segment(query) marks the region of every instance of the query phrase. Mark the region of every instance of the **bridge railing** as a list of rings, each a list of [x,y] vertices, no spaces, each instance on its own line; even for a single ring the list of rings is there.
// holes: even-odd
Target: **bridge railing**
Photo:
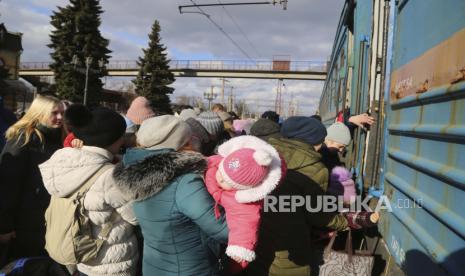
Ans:
[[[170,60],[169,65],[171,70],[200,70],[223,71],[235,71],[239,70],[244,71],[277,71],[277,68],[283,68],[278,71],[311,72],[326,72],[326,62],[314,61],[284,61],[286,66],[276,66],[278,61],[258,61],[236,60]],[[111,60],[106,66],[107,70],[137,70],[139,67],[136,60]],[[51,62],[22,62],[20,65],[20,70],[50,70],[50,66]]]
[[[51,62],[21,62],[20,65],[20,70],[50,70],[50,66]]]
[[[275,71],[275,63],[272,61],[255,61],[257,62],[241,60],[172,60],[169,65],[171,69],[182,69],[205,70],[216,70],[220,71],[227,70],[262,71]],[[326,62],[300,61],[290,61],[288,70],[284,71],[307,71],[326,72]]]

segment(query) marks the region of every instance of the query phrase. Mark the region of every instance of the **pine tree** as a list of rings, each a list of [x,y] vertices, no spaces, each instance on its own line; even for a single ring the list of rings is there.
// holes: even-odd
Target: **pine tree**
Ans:
[[[151,103],[153,108],[160,113],[165,114],[171,114],[172,112],[170,104],[170,99],[168,95],[173,93],[174,88],[168,86],[175,81],[174,75],[169,70],[169,60],[166,55],[166,47],[161,43],[159,22],[155,19],[150,36],[149,37],[150,41],[147,49],[143,49],[144,57],[139,57],[138,64],[140,68],[137,77],[133,82],[136,86],[136,93],[147,98]]]
[[[55,11],[51,17],[51,23],[54,28],[50,36],[52,41],[48,46],[53,50],[51,56],[54,62],[50,66],[55,72],[56,92],[61,98],[76,102],[82,102],[84,97],[86,62],[87,57],[91,57],[88,78],[88,84],[87,103],[93,105],[99,102],[103,84],[100,78],[106,74],[105,68],[100,66],[108,63],[109,55],[111,52],[108,48],[109,41],[101,36],[99,29],[101,23],[100,16],[103,12],[98,0],[70,0],[70,4],[65,7],[58,7],[58,11]]]

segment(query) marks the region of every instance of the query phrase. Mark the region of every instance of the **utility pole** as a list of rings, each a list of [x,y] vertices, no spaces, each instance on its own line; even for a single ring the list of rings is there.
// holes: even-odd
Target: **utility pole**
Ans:
[[[294,94],[292,90],[291,92],[291,98],[289,102],[288,111],[288,117],[296,116],[296,103],[294,99]]]
[[[277,86],[275,104],[275,112],[281,115],[282,115],[282,88],[284,85],[283,81],[282,79],[278,79]]]
[[[223,77],[222,79],[221,77],[222,83],[221,98],[221,103],[224,107],[225,103],[224,98],[225,82],[230,82]]]
[[[233,103],[234,99],[232,98],[234,98],[233,89],[235,87],[231,86],[230,89],[230,93],[228,99],[228,105],[227,110],[229,111],[233,111]]]

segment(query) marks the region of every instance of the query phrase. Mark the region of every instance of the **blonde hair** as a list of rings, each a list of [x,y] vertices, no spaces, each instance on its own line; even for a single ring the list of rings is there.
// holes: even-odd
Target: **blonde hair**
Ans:
[[[14,140],[18,143],[20,139],[24,134],[24,143],[20,146],[24,146],[29,143],[30,140],[33,133],[37,134],[42,144],[45,136],[37,129],[37,126],[46,122],[51,114],[53,109],[62,102],[58,98],[51,96],[42,96],[40,95],[35,98],[30,107],[23,117],[17,122],[8,129],[5,135],[7,141]]]

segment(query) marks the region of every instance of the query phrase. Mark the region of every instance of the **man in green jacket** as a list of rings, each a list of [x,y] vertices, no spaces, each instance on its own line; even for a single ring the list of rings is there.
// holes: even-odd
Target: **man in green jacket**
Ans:
[[[311,257],[312,247],[310,239],[312,227],[326,227],[340,231],[348,228],[348,222],[343,215],[333,212],[309,212],[304,205],[295,209],[295,212],[287,212],[267,210],[263,213],[257,249],[257,260],[250,264],[249,275],[310,275],[310,263],[314,262]],[[321,155],[317,152],[321,146],[326,135],[326,130],[323,124],[316,119],[305,117],[291,117],[282,124],[281,131],[282,138],[272,138],[267,141],[276,148],[287,164],[288,172],[282,184],[273,192],[272,196],[278,197],[301,196],[309,198],[313,209],[318,197],[324,195],[328,185],[328,171],[321,161]]]

